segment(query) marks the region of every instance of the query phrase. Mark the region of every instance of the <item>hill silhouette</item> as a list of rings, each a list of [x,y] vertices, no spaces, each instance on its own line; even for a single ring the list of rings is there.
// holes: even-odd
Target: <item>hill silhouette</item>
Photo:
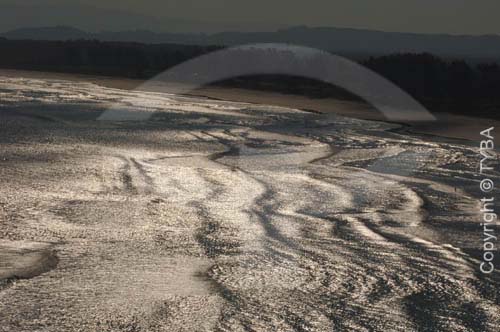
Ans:
[[[96,40],[52,41],[20,40],[9,40],[0,38],[0,68],[21,69],[77,73],[148,79],[178,64],[221,48],[220,46],[209,46],[170,44],[147,44],[132,42],[104,42]],[[368,57],[357,61],[395,83],[432,110],[479,115],[486,117],[499,117],[497,110],[500,105],[500,66],[493,62],[474,64],[461,60],[444,59],[428,53],[399,53],[390,55]],[[275,75],[262,75],[247,77],[238,77],[216,84],[258,90],[269,90],[320,98],[330,97],[351,99],[356,97],[337,87],[321,82],[303,78]],[[243,63],[266,61],[270,56],[276,56],[276,52],[281,52],[280,56],[291,65],[309,68],[322,62],[315,57],[295,55],[283,50],[268,48],[247,48],[243,50],[231,50],[233,56],[242,58]],[[46,33],[52,35],[55,31],[48,29]],[[81,33],[72,30],[77,37]]]
[[[197,33],[167,33],[144,30],[120,31],[106,31],[95,33],[87,32],[67,26],[27,28],[13,30],[0,34],[0,36],[8,39],[53,40],[65,40],[86,39],[105,41],[137,42],[149,44],[157,44],[170,43],[192,45],[213,45],[228,46],[257,43],[287,43],[311,47],[342,54],[361,55],[385,55],[395,53],[429,53],[446,57],[473,58],[496,60],[500,60],[500,36],[494,35],[475,36],[461,35],[440,35],[405,33],[327,27],[327,28],[294,27],[271,32],[224,32],[211,34]]]

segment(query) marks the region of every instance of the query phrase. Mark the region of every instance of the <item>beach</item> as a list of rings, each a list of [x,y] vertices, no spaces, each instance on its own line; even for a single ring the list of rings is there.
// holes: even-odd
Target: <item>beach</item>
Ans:
[[[318,100],[290,96],[215,87],[203,88],[185,96],[166,94],[161,84],[158,91],[137,91],[138,81],[73,75],[34,73],[2,70],[0,74],[0,259],[0,331],[496,331],[500,323],[499,274],[481,274],[482,244],[478,158],[479,131],[497,123],[448,115],[449,126],[387,123],[373,108],[355,102]],[[498,182],[500,173],[492,170],[490,177]]]
[[[304,96],[275,92],[216,86],[200,87],[188,95],[231,101],[271,105],[295,108],[325,114],[335,114],[360,119],[379,121],[388,121],[380,111],[365,103],[357,101],[343,100],[332,98],[312,98]],[[495,119],[467,116],[447,112],[433,113],[437,121],[423,122],[402,122],[410,128],[412,132],[426,135],[446,137],[470,141],[476,143],[480,138],[479,132],[490,127],[500,128],[500,121]],[[0,75],[6,77],[23,77],[49,79],[59,79],[77,82],[90,82],[104,87],[128,90],[143,89],[145,85],[143,80],[80,74],[48,72],[5,69],[0,69]],[[177,90],[180,84],[169,82],[155,82],[154,80],[147,85],[147,90],[154,92],[168,92],[172,90]],[[500,144],[499,138],[495,136],[495,144]]]

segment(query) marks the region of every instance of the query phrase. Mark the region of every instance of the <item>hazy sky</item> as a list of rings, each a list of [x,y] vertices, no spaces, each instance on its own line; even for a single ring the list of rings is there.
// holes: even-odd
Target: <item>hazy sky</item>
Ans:
[[[217,23],[222,29],[234,27],[249,30],[261,30],[288,25],[331,26],[376,29],[392,31],[473,34],[500,34],[500,0],[308,0],[304,1],[288,0],[120,0],[26,0],[14,2],[18,5],[32,3],[40,5],[61,4],[65,6],[78,5],[88,5],[101,8],[123,11],[160,18],[170,18]],[[6,1],[0,0],[0,3],[13,3],[12,0]],[[90,18],[88,24],[93,24]]]

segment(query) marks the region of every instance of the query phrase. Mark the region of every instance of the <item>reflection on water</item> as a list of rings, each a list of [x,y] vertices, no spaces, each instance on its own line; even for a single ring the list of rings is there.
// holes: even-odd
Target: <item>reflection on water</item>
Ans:
[[[477,268],[482,242],[478,216],[477,155],[472,147],[436,138],[432,141],[404,134],[396,125],[308,113],[286,108],[142,92],[107,89],[90,84],[5,78],[0,85],[1,149],[1,238],[8,241],[23,240],[53,243],[59,260],[57,267],[35,278],[18,280],[0,292],[0,325],[5,328],[42,329],[53,331],[79,330],[181,331],[185,330],[320,331],[496,331],[499,325],[498,274],[482,275]],[[95,121],[106,110],[155,113],[148,121]]]

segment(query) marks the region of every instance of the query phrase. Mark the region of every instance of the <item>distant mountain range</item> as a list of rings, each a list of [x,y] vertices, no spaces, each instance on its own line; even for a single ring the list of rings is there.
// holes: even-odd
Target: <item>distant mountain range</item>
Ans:
[[[26,27],[63,26],[70,26],[87,31],[95,32],[100,31],[122,31],[130,28],[153,31],[177,33],[194,33],[199,32],[212,33],[224,31],[249,31],[247,24],[236,21],[232,22],[204,21],[165,16],[166,13],[159,12],[157,17],[119,9],[113,9],[99,8],[74,1],[24,0],[2,0],[0,6],[0,31],[6,31]],[[260,31],[273,30],[286,25],[271,23],[262,23],[257,25]]]
[[[327,27],[323,28],[296,27],[270,32],[226,32],[210,34],[182,33],[161,33],[143,30],[113,32],[107,31],[92,33],[66,26],[27,28],[13,30],[0,34],[0,36],[9,39],[58,40],[93,39],[103,41],[117,41],[136,42],[152,44],[169,43],[196,45],[222,45],[226,46],[267,42],[278,43],[287,43],[312,47],[334,52],[354,54],[370,54],[377,55],[402,52],[427,52],[442,56],[500,59],[500,36],[496,35],[473,36],[418,34]]]

